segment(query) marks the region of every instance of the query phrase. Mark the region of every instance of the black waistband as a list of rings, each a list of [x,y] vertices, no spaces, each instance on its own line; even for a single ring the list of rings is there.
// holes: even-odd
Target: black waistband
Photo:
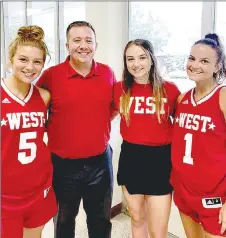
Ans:
[[[107,153],[108,148],[109,144],[102,154],[94,155],[96,156],[91,156],[87,158],[63,158],[53,153],[51,153],[52,160],[53,164],[83,164],[90,164],[97,163],[101,161],[105,158],[105,154]]]

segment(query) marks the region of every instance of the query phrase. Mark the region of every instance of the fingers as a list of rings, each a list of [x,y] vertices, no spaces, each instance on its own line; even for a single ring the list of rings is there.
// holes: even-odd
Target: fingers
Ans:
[[[221,224],[221,229],[220,233],[223,234],[226,230],[226,217],[224,217],[224,213],[222,209],[221,209],[219,213],[219,224]]]
[[[219,215],[219,219],[218,223],[221,224],[222,222],[222,211],[220,209]]]
[[[226,230],[226,221],[223,221],[222,224],[221,229],[220,233],[221,232],[222,235]]]

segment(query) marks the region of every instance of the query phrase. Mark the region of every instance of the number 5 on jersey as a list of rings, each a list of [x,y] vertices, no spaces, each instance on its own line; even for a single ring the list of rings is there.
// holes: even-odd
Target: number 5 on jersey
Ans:
[[[183,158],[183,163],[189,164],[192,165],[194,164],[193,158],[191,156],[192,147],[192,143],[193,135],[189,133],[187,133],[184,138],[185,142],[185,154]]]
[[[37,135],[37,133],[35,132],[27,132],[25,133],[21,133],[20,136],[19,146],[19,150],[30,150],[30,155],[28,156],[26,156],[26,152],[19,152],[18,155],[18,159],[21,163],[22,164],[26,164],[30,163],[35,159],[36,155],[37,147],[35,143],[36,142],[29,142],[28,140],[32,139],[36,139]]]

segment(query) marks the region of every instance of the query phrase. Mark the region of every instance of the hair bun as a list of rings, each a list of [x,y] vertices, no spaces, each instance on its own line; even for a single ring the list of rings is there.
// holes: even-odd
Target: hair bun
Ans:
[[[209,39],[213,41],[218,45],[216,46],[221,46],[221,43],[218,35],[214,33],[210,33],[205,35],[205,39]]]
[[[42,28],[38,26],[34,25],[32,26],[24,26],[19,28],[17,35],[18,38],[26,40],[30,40],[39,41],[44,39],[44,32]]]

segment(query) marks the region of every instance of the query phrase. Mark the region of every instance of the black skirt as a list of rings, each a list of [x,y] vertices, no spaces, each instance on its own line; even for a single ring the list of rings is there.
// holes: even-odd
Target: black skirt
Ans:
[[[120,155],[118,168],[117,179],[118,185],[124,185],[127,189],[130,194],[158,195],[165,195],[171,193],[173,189],[169,181],[172,166],[171,161],[171,145],[154,146],[150,146],[135,144],[130,143],[124,140],[121,146],[121,151]]]

